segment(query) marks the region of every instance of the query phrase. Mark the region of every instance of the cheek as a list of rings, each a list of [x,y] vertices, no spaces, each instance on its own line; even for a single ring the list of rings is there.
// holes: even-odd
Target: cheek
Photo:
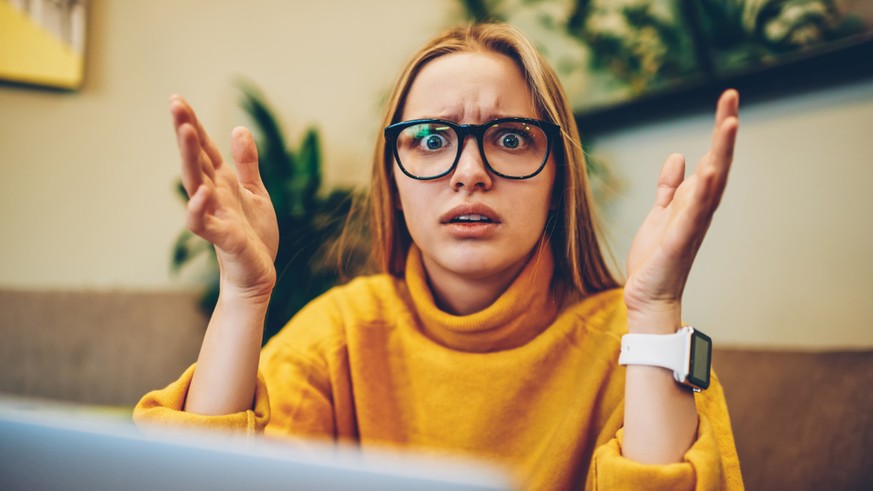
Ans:
[[[428,197],[428,186],[424,186],[420,183],[412,180],[402,175],[395,174],[395,187],[397,195],[395,201],[397,209],[401,211],[407,224],[407,228],[412,229],[415,225],[421,221],[429,208],[428,203],[433,202]]]
[[[553,209],[550,188],[547,188],[541,192],[533,193],[526,202],[524,206],[523,211],[531,222],[535,223],[540,222],[544,222],[547,218],[549,212]]]
[[[400,171],[395,161],[392,166],[392,173],[391,180],[393,181],[394,187],[393,191],[395,194],[395,205],[398,210],[405,211],[413,207],[413,204],[409,202],[411,196],[414,196],[413,183]]]

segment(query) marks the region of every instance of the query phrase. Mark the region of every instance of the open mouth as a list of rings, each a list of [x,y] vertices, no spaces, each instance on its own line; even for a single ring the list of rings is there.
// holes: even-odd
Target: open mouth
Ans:
[[[501,217],[490,207],[481,203],[469,203],[456,206],[442,215],[439,223],[446,224],[476,225],[501,224]]]
[[[456,216],[450,219],[448,223],[495,223],[492,219],[486,216],[477,214],[467,214]]]

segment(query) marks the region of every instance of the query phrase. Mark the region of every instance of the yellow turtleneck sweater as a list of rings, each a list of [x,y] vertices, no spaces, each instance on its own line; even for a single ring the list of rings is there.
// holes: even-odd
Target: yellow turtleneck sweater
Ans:
[[[408,257],[405,280],[383,275],[360,278],[328,292],[304,308],[262,351],[258,386],[252,411],[224,416],[204,416],[181,412],[195,366],[166,388],[146,394],[135,409],[136,421],[191,424],[278,436],[360,442],[361,448],[390,445],[413,449],[445,451],[492,461],[513,472],[526,489],[547,490],[574,489],[742,489],[742,481],[722,388],[714,375],[709,389],[695,396],[700,420],[697,439],[680,464],[642,465],[621,456],[621,431],[623,416],[624,368],[617,364],[621,336],[627,329],[621,290],[605,291],[561,310],[550,288],[554,263],[549,246],[536,253],[508,290],[490,307],[469,316],[455,316],[441,311],[434,303],[418,251],[414,247]]]

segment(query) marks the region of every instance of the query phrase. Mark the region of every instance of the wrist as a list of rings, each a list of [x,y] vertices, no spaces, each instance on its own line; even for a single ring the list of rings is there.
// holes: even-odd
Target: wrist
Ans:
[[[223,304],[228,305],[234,305],[235,308],[247,307],[258,308],[266,308],[270,301],[274,285],[273,283],[259,285],[246,287],[242,287],[222,281],[220,284],[218,301]]]
[[[254,304],[261,303],[268,303],[277,280],[277,275],[273,259],[267,259],[261,254],[243,261],[240,257],[234,258],[228,256],[215,248],[219,267],[219,298],[224,297],[230,300],[238,300]]]
[[[646,307],[643,309],[636,309],[628,308],[628,329],[630,333],[651,334],[671,334],[677,331],[682,326],[681,305],[677,303]]]

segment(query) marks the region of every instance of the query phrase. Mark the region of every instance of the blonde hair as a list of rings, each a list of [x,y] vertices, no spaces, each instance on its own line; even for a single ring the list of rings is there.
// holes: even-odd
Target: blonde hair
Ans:
[[[409,90],[417,75],[426,64],[443,55],[461,52],[489,51],[505,55],[514,60],[525,76],[540,117],[562,126],[562,138],[554,150],[557,173],[553,195],[557,208],[547,222],[545,233],[549,235],[555,258],[555,281],[571,292],[586,295],[618,286],[605,260],[598,238],[592,207],[593,203],[586,175],[586,161],[581,147],[574,115],[555,73],[533,45],[520,31],[506,24],[475,24],[470,26],[447,30],[422,47],[407,64],[389,97],[382,127],[398,122]],[[393,176],[393,157],[383,137],[379,137],[375,148],[369,202],[370,224],[369,231],[372,242],[373,259],[381,272],[402,276],[405,268],[405,258],[412,241],[398,204],[398,196]]]

